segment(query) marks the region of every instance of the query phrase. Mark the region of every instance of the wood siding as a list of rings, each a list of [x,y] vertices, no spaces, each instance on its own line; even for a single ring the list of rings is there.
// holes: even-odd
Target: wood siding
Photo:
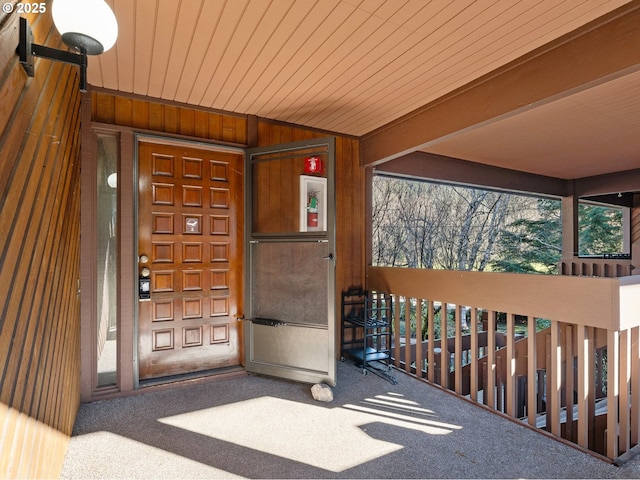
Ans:
[[[242,145],[246,144],[247,121],[246,116],[237,116],[193,108],[186,105],[155,102],[142,98],[118,95],[116,92],[92,91],[92,120],[96,122],[133,128],[137,130],[190,137],[197,139],[213,140],[224,143]]]
[[[79,301],[78,296],[80,217],[79,204],[80,102],[78,70],[74,67],[41,59],[35,60],[35,78],[28,78],[14,53],[18,42],[18,14],[0,14],[0,168],[0,478],[54,478],[59,475],[79,405],[80,333]],[[28,16],[37,43],[62,49],[62,44],[48,14]]]

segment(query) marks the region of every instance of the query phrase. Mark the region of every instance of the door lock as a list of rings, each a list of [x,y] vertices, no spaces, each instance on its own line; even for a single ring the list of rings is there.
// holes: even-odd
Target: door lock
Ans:
[[[147,267],[143,267],[140,273],[139,282],[139,300],[150,300],[150,269]]]

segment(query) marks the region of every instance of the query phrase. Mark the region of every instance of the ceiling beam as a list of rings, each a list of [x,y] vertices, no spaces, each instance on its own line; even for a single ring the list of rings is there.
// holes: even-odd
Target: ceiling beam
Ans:
[[[640,70],[640,1],[636,0],[629,3],[477,80],[378,129],[361,138],[361,161],[364,166],[374,166],[417,150],[425,149],[437,141],[520,113]]]
[[[630,192],[637,192],[640,184],[640,169],[631,170],[588,177],[579,178],[575,180],[575,194],[582,197]]]
[[[473,187],[495,189],[528,194],[545,195],[561,197],[570,193],[569,181],[561,179],[512,170],[423,152],[415,152],[379,165],[374,169],[376,173],[385,173],[409,178],[439,182],[462,184]]]

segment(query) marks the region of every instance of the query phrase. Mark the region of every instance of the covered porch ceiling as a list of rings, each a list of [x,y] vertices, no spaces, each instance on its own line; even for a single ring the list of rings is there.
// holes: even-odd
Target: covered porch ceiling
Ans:
[[[640,169],[640,0],[263,0],[107,0],[117,16],[121,32],[114,49],[89,61],[88,82],[97,87],[282,121],[361,138],[361,162],[374,167],[410,154],[413,162],[428,161],[432,154],[563,180],[597,176]]]

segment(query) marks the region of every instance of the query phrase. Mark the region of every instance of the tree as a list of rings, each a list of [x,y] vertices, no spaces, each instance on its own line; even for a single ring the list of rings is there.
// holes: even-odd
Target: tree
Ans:
[[[373,223],[372,227],[373,261],[377,265],[468,270],[485,270],[496,246],[496,238],[507,217],[511,196],[496,192],[381,176],[375,176],[373,186]]]
[[[453,270],[495,271],[525,273],[557,274],[562,251],[561,201],[553,199],[526,196],[382,176],[375,176],[373,184],[373,262],[377,265],[420,268],[439,268]],[[622,209],[586,203],[580,203],[579,208],[579,235],[580,255],[599,255],[622,252]]]
[[[609,253],[622,253],[622,210],[618,208],[610,208],[604,206],[580,203],[579,206],[579,255],[601,255]]]
[[[534,208],[521,212],[521,216],[506,226],[500,233],[500,252],[498,258],[491,262],[493,270],[507,272],[556,274],[562,251],[561,206],[560,201],[548,199],[534,199]]]

